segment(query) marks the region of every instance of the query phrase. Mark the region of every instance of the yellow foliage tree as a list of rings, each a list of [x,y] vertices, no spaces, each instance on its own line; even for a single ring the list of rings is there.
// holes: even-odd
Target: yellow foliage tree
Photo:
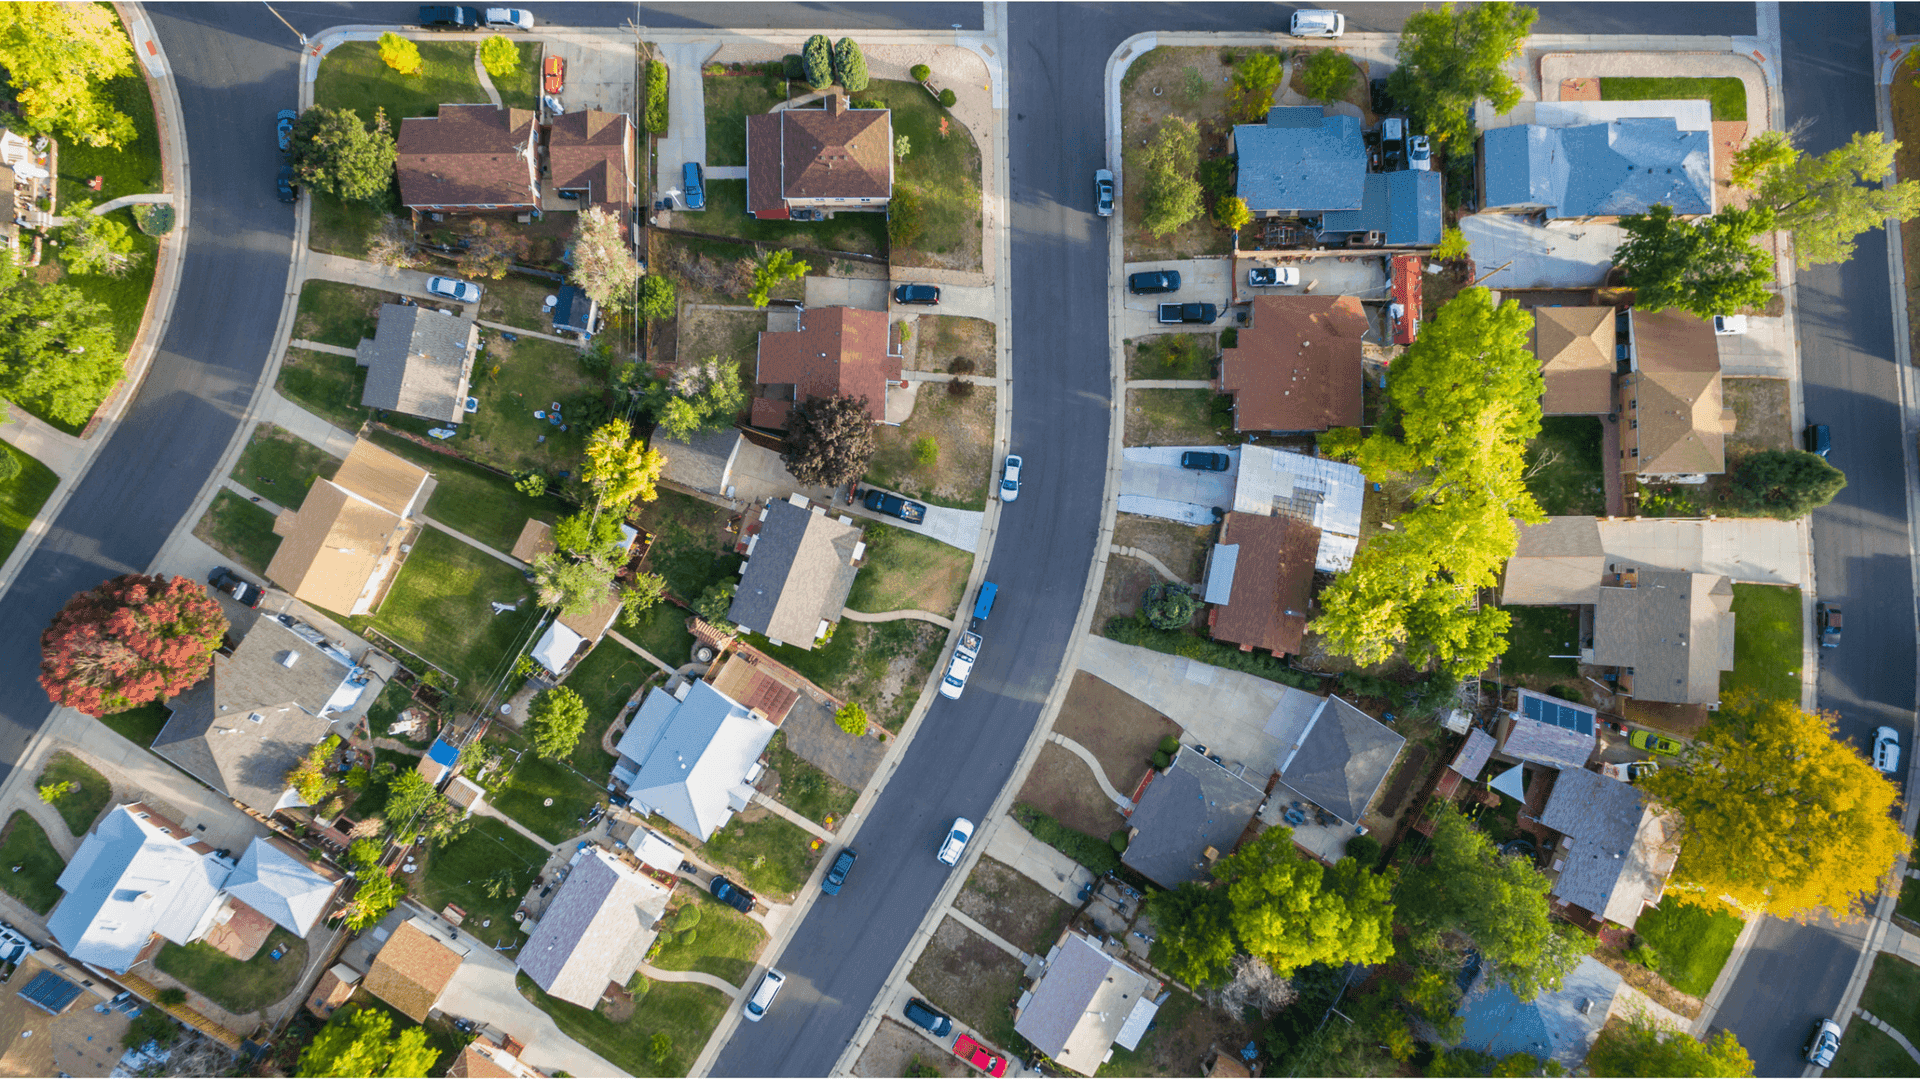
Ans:
[[[1676,767],[1662,768],[1642,781],[1643,787],[1682,819],[1681,854],[1668,895],[1698,905],[1804,919],[1823,911],[1843,920],[1854,916],[1862,899],[1877,894],[1908,842],[1892,811],[1898,790],[1851,746],[1836,739],[1831,717],[1804,711],[1790,700],[1761,701],[1745,694],[1729,697],[1712,726],[1687,751]]]
[[[602,508],[629,506],[635,499],[650,502],[657,498],[656,482],[666,463],[664,455],[633,440],[630,426],[625,419],[614,419],[592,432],[585,451],[586,463],[582,471],[582,478],[594,492]]]
[[[115,100],[106,91],[106,82],[136,72],[132,42],[112,9],[103,5],[72,3],[0,3],[0,68],[4,68],[16,96],[18,113],[36,129],[49,129],[92,147],[122,146],[137,137],[133,119],[117,110]]]
[[[422,67],[422,60],[417,44],[392,32],[385,32],[378,40],[379,52],[382,60],[391,68],[403,75],[417,75]]]

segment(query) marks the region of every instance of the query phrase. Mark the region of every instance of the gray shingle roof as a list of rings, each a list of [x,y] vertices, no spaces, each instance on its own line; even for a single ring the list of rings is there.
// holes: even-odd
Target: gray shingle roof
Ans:
[[[1608,909],[1620,884],[1645,874],[1646,868],[1635,840],[1647,812],[1643,794],[1631,785],[1582,768],[1561,771],[1540,820],[1544,825],[1572,839],[1572,846],[1555,853],[1565,863],[1552,890],[1553,894],[1596,915],[1614,917]],[[1638,913],[1641,890],[1632,889],[1630,918]]]
[[[1598,715],[1591,708],[1523,689],[1519,693],[1519,710],[1511,713],[1511,726],[1499,750],[1510,756],[1563,769],[1581,769],[1593,754]],[[1575,726],[1557,723],[1556,719],[1566,719]]]
[[[1093,1075],[1135,1011],[1144,1004],[1151,1010],[1150,997],[1161,984],[1107,954],[1081,933],[1068,933],[1032,987],[1032,995],[1017,1017],[1014,1029],[1048,1057],[1084,1075]]]
[[[1182,882],[1207,878],[1206,848],[1212,847],[1222,856],[1229,854],[1264,797],[1262,790],[1227,772],[1224,768],[1183,745],[1170,768],[1155,778],[1148,786],[1129,821],[1137,831],[1122,858],[1123,862],[1168,889]]]
[[[667,460],[661,477],[666,481],[711,494],[724,494],[734,464],[744,437],[737,429],[729,428],[721,431],[697,433],[685,441],[673,439],[657,431],[651,446],[666,455]]]
[[[1674,703],[1705,703],[1719,700],[1719,672],[1731,668],[1735,616],[1731,611],[1731,583],[1726,576],[1640,569],[1635,588],[1602,587],[1598,592],[1594,626],[1594,664],[1633,668],[1632,696],[1646,700]]]
[[[48,931],[71,958],[125,973],[155,932],[180,945],[192,941],[233,869],[210,853],[203,856],[122,806],[109,813],[86,839],[57,880],[65,895],[48,919]]]
[[[1366,172],[1365,150],[1358,119],[1341,114],[1325,115],[1319,107],[1277,107],[1270,110],[1265,124],[1235,125],[1233,137],[1238,160],[1237,195],[1246,201],[1251,211],[1298,211],[1309,214],[1338,210],[1358,210],[1362,207]]]
[[[1712,213],[1712,132],[1680,130],[1672,117],[1652,117],[1562,128],[1522,125],[1486,131],[1483,139],[1486,205],[1490,208],[1542,207],[1555,219],[1642,213],[1657,204],[1669,205],[1679,215]]]
[[[770,502],[727,619],[743,627],[806,650],[813,648],[820,621],[839,621],[857,573],[852,559],[864,533],[856,526],[844,524],[825,512],[817,513],[785,501]]]
[[[616,748],[620,758],[612,773],[634,799],[704,841],[746,803],[745,777],[775,732],[774,725],[757,717],[703,681],[689,683],[684,702],[658,687],[648,694]]]
[[[656,923],[664,913],[670,890],[597,848],[590,848],[573,869],[517,958],[518,965],[548,994],[588,1009],[596,1006],[610,982],[624,983],[657,936]]]
[[[1329,697],[1304,735],[1298,750],[1280,762],[1281,779],[1291,788],[1348,823],[1357,823],[1397,758],[1406,739],[1339,697]]]
[[[369,370],[361,405],[458,424],[464,413],[473,359],[475,322],[464,315],[448,315],[424,306],[386,304],[381,307],[375,338],[362,340],[357,351],[357,362]]]
[[[1359,209],[1330,212],[1323,216],[1320,228],[1321,233],[1382,231],[1387,245],[1428,246],[1439,244],[1443,229],[1442,173],[1424,170],[1404,170],[1388,173],[1365,174],[1362,205]]]

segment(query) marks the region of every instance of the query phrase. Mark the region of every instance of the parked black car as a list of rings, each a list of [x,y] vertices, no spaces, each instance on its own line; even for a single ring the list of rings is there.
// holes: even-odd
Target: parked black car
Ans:
[[[940,298],[940,291],[937,286],[926,284],[902,284],[896,288],[893,295],[896,303],[907,304],[936,305]]]
[[[750,913],[754,908],[755,896],[721,876],[715,876],[710,883],[710,890],[715,898],[743,913]]]
[[[822,883],[822,892],[829,895],[838,895],[857,857],[857,852],[851,848],[843,848],[826,875]]]
[[[249,608],[258,608],[264,596],[264,589],[240,577],[227,567],[216,567],[209,575],[208,584],[223,593]]]
[[[868,510],[893,516],[917,525],[925,520],[926,509],[925,505],[875,489],[869,489],[865,495],[862,503]]]
[[[1825,424],[1814,424],[1807,427],[1804,434],[1805,448],[1808,452],[1816,454],[1824,458],[1828,457],[1831,447],[1831,439],[1829,426]]]
[[[950,1018],[932,1007],[922,999],[911,997],[904,1007],[904,1014],[912,1022],[928,1031],[936,1037],[944,1037],[952,1032],[952,1022]]]
[[[284,165],[280,169],[276,179],[278,198],[284,203],[294,203],[298,196],[299,188],[295,183],[293,170],[290,165]]]
[[[1227,471],[1231,466],[1231,457],[1224,453],[1199,451],[1189,451],[1182,454],[1180,462],[1182,468],[1201,471]]]
[[[1191,323],[1196,324],[1211,324],[1218,319],[1218,308],[1212,303],[1163,303],[1158,306],[1158,321],[1163,324]]]
[[[1843,631],[1843,613],[1841,607],[1823,601],[1816,605],[1816,616],[1821,646],[1836,648],[1840,645]]]
[[[1136,294],[1155,294],[1176,292],[1181,286],[1181,277],[1179,272],[1170,270],[1140,272],[1130,275],[1128,281],[1129,292]]]
[[[420,6],[419,11],[419,23],[426,28],[440,30],[467,30],[480,28],[483,23],[482,13],[478,8],[459,6]]]

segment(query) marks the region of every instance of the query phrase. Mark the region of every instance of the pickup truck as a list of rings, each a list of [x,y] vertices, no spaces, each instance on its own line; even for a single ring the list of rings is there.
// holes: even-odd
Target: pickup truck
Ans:
[[[1218,310],[1215,305],[1208,303],[1171,303],[1158,305],[1158,322],[1164,324],[1177,324],[1181,323],[1210,324],[1218,319]]]
[[[899,518],[910,523],[919,524],[925,521],[926,507],[922,504],[877,490],[868,490],[863,501],[867,509]]]

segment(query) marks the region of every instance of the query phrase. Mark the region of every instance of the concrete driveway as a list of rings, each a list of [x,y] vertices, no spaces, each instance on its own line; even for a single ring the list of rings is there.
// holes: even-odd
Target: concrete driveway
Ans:
[[[624,1071],[566,1036],[546,1013],[520,995],[516,986],[514,963],[488,948],[478,946],[469,953],[440,998],[438,1008],[449,1015],[468,1018],[507,1033],[527,1046],[520,1059],[550,1074],[560,1071],[573,1075],[608,1077],[626,1075]]]
[[[804,299],[807,307],[843,306],[864,310],[889,311],[889,282],[881,279],[843,278],[811,275],[804,279]]]
[[[1182,283],[1179,291],[1168,294],[1136,295],[1129,291],[1125,295],[1125,307],[1122,313],[1122,337],[1132,338],[1154,334],[1181,332],[1216,333],[1232,324],[1228,309],[1232,297],[1229,277],[1233,263],[1227,258],[1159,261],[1124,264],[1124,273],[1128,275],[1144,271],[1170,269],[1180,272]],[[1162,303],[1214,303],[1220,312],[1220,319],[1212,325],[1186,324],[1160,324],[1157,319],[1158,305]]]
[[[1585,222],[1538,227],[1520,215],[1485,213],[1460,218],[1460,228],[1469,241],[1471,258],[1485,276],[1481,283],[1490,288],[1593,288],[1604,284],[1616,249],[1625,238],[1625,233],[1614,225]]]
[[[656,146],[658,167],[654,199],[669,191],[678,193],[682,185],[683,165],[688,161],[705,162],[705,130],[704,97],[701,66],[719,47],[710,42],[664,44],[656,47],[669,69],[669,127]],[[687,227],[698,228],[697,224],[683,223]],[[676,198],[676,206],[683,204]]]
[[[996,317],[993,286],[971,286],[940,284],[940,302],[936,305],[904,305],[893,303],[891,285],[884,294],[890,313],[901,316],[932,314],[977,318],[991,321]],[[912,270],[904,270],[904,276],[893,285],[912,281]]]
[[[1123,450],[1123,469],[1117,507],[1120,511],[1174,520],[1194,525],[1205,525],[1213,523],[1212,507],[1232,508],[1239,467],[1238,447],[1214,446],[1206,447],[1130,447]],[[1229,453],[1233,463],[1227,472],[1211,472],[1181,468],[1178,462],[1182,453],[1193,450]]]
[[[545,56],[558,56],[566,61],[564,84],[560,97],[563,108],[569,113],[588,109],[629,114],[637,125],[641,119],[637,105],[636,64],[632,43],[610,40],[588,39],[548,40],[544,42]]]

